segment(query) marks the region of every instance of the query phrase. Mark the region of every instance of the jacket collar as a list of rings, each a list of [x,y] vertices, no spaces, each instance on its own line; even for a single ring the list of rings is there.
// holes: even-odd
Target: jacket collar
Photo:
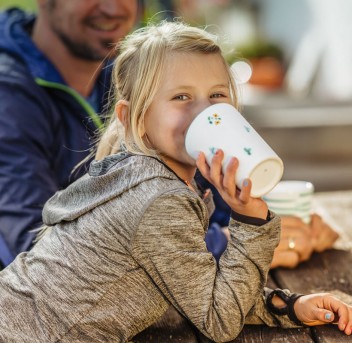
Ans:
[[[31,39],[30,33],[33,27],[35,20],[35,16],[16,8],[12,8],[0,14],[0,52],[6,52],[23,61],[29,70],[33,78],[40,78],[52,82],[65,83],[61,76],[54,66],[36,46]]]

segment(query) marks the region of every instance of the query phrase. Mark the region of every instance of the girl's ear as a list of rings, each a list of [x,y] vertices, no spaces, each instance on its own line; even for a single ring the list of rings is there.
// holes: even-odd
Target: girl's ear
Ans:
[[[128,123],[128,118],[127,118],[129,107],[129,102],[125,100],[119,100],[116,105],[115,110],[115,111],[117,117],[125,128],[127,127]]]

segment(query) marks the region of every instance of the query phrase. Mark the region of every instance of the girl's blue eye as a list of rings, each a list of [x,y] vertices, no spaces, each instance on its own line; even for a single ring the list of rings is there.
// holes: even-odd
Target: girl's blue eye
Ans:
[[[219,93],[214,93],[216,94],[212,94],[211,97],[212,98],[218,98],[227,97],[223,94]]]
[[[188,98],[188,96],[183,94],[182,95],[178,95],[173,98],[175,100],[187,100]]]

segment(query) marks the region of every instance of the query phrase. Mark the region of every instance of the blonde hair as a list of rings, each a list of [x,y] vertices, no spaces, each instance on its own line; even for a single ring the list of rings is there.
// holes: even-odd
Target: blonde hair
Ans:
[[[201,29],[187,25],[179,21],[175,22],[168,22],[164,21],[158,24],[151,24],[134,32],[126,37],[119,46],[119,54],[114,65],[112,75],[112,86],[111,90],[114,104],[119,100],[125,100],[129,103],[124,130],[121,130],[121,124],[113,112],[109,123],[99,142],[95,158],[99,160],[120,150],[122,142],[126,149],[132,153],[143,154],[151,156],[158,156],[158,152],[147,146],[144,137],[144,117],[159,87],[167,56],[175,52],[210,54],[220,54],[229,76],[229,85],[231,90],[233,105],[237,107],[237,101],[235,83],[229,67],[222,55],[220,47],[217,43],[217,37]]]

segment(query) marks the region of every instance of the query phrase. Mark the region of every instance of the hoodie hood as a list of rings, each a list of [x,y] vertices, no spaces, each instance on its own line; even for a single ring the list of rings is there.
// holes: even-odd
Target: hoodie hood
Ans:
[[[95,208],[114,198],[145,181],[157,178],[161,178],[178,181],[183,187],[187,187],[176,174],[161,162],[155,158],[141,155],[131,155],[124,153],[115,155],[111,155],[100,161],[96,161],[92,162],[88,173],[64,190],[56,193],[45,205],[43,212],[43,220],[44,224],[51,226],[63,221],[72,221],[85,214]]]
[[[30,33],[32,30],[35,20],[35,15],[27,13],[17,8],[13,8],[0,13],[0,54],[4,52],[14,57],[23,61],[27,66],[34,79],[38,78],[53,82],[66,84],[54,66],[36,46],[31,39]]]

